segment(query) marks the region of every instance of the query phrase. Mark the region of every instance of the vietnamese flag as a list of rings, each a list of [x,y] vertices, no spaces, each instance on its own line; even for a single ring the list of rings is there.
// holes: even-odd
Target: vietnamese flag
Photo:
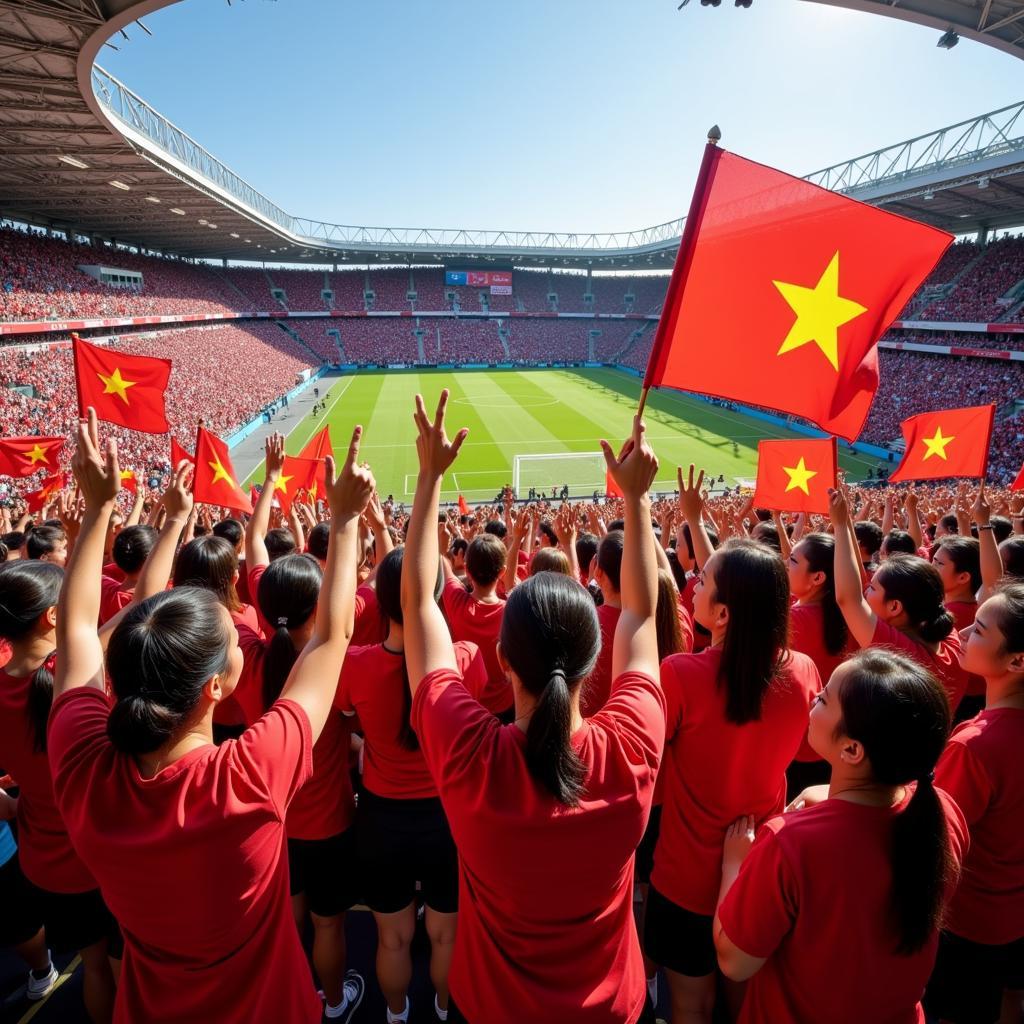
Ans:
[[[902,421],[901,428],[905,442],[905,453],[898,467],[890,476],[890,481],[921,480],[955,477],[983,478],[985,475],[994,416],[994,405],[936,411],[919,414]]]
[[[333,448],[329,433],[329,428],[325,426],[309,440],[299,453],[298,458],[316,460],[318,464],[317,472],[306,488],[314,502],[326,492],[326,466],[323,460],[328,455],[333,456]]]
[[[172,436],[170,440],[170,461],[172,469],[175,471],[182,461],[184,461],[194,466],[195,462],[194,456],[187,452],[179,442]]]
[[[606,470],[606,474],[605,491],[607,496],[613,498],[623,498],[624,496],[620,489],[614,480],[610,471]]]
[[[810,420],[826,431],[852,441],[859,433],[878,385],[877,342],[953,241],[950,234],[858,202],[722,150],[708,143],[647,367],[644,388],[666,386],[784,411]]]
[[[68,473],[56,473],[44,479],[39,489],[24,495],[29,512],[39,512],[47,503],[68,484]]]
[[[0,440],[0,475],[15,477],[29,476],[40,470],[46,469],[52,472],[57,468],[57,457],[63,448],[66,439],[62,437],[13,437]]]
[[[128,469],[124,469],[120,471],[121,488],[134,494],[138,494],[138,480],[134,470]]]
[[[83,341],[73,333],[72,340],[78,397],[79,415],[84,418],[89,406],[95,407],[98,419],[143,432],[161,434],[169,431],[165,408],[165,395],[171,370],[171,360],[131,355],[115,349],[102,348]]]
[[[469,507],[463,495],[459,493],[458,498],[458,507],[461,516],[469,516]]]
[[[837,447],[835,437],[820,439],[764,440],[759,442],[756,486],[753,500],[756,507],[779,511],[828,514],[829,510],[829,489],[837,486]]]
[[[195,501],[252,514],[253,506],[248,496],[239,486],[226,443],[203,427],[199,427],[196,444],[195,472],[192,490]]]
[[[291,456],[285,456],[283,467],[280,475],[275,483],[275,497],[286,515],[290,513],[291,505],[300,490],[315,491],[318,473],[323,467],[313,459]]]

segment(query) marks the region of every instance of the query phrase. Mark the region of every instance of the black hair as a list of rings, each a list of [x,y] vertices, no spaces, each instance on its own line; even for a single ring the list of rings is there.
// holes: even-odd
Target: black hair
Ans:
[[[330,532],[330,523],[323,522],[315,525],[309,532],[307,536],[307,552],[320,561],[326,561],[328,551]]]
[[[609,522],[606,527],[609,532],[617,530],[622,532],[624,529],[624,519],[620,517]]]
[[[670,547],[664,550],[675,583],[680,593],[684,590],[687,584],[687,574],[680,561],[675,547]]]
[[[578,564],[583,573],[588,573],[591,562],[596,554],[599,544],[597,536],[589,532],[582,532],[577,535],[575,546]]]
[[[947,534],[959,534],[959,526],[956,514],[950,513],[941,517],[938,524],[943,527]]]
[[[682,530],[683,538],[686,545],[688,556],[690,561],[695,562],[696,558],[690,528],[688,523],[684,523]],[[705,532],[713,549],[717,549],[719,545],[719,538],[716,530],[707,524],[704,524]]]
[[[859,544],[866,552],[870,560],[874,560],[880,551],[884,535],[881,527],[876,523],[870,520],[862,520],[854,523],[854,533]]]
[[[268,531],[265,537],[265,543],[269,558],[271,562],[295,552],[297,545],[293,535],[289,529],[278,527]]]
[[[825,580],[821,594],[820,606],[822,611],[825,647],[830,655],[838,655],[845,647],[848,641],[849,633],[848,626],[836,599],[834,573],[834,555],[835,541],[832,535],[814,532],[806,535],[800,542],[800,546],[807,561],[809,572],[824,572]]]
[[[448,553],[453,556],[461,553],[464,557],[468,547],[468,542],[462,537],[456,537],[452,542]]]
[[[125,574],[133,574],[138,572],[144,564],[157,540],[158,532],[153,526],[146,524],[138,524],[123,528],[117,535],[113,543],[112,556],[115,563]]]
[[[538,525],[538,531],[543,534],[549,541],[551,546],[557,546],[558,542],[557,536],[550,522],[545,520],[540,522]]]
[[[996,540],[997,544],[1007,539],[1012,533],[1012,523],[1010,519],[1001,515],[992,515],[990,519],[990,524],[993,528],[993,534]]]
[[[790,600],[788,573],[779,554],[763,544],[746,538],[728,541],[718,554],[713,581],[708,580],[706,585],[715,587],[712,599],[728,606],[729,616],[720,663],[718,683],[726,689],[726,720],[738,725],[760,720],[763,702],[770,688],[784,669],[787,657]]]
[[[20,550],[26,542],[26,536],[25,532],[14,530],[0,536],[0,540],[10,552]]]
[[[571,745],[572,711],[571,694],[591,672],[600,650],[600,632],[595,605],[586,590],[573,580],[559,574],[542,572],[525,580],[511,592],[503,615],[500,639],[501,652],[526,690],[537,700],[526,731],[525,757],[528,770],[562,805],[577,807],[585,789],[586,767]]]
[[[488,586],[496,582],[504,570],[508,553],[504,544],[497,535],[485,532],[472,540],[467,549],[466,556],[466,570],[471,579],[480,586]]]
[[[184,585],[155,595],[129,609],[110,637],[105,664],[116,700],[107,720],[107,736],[119,751],[135,755],[153,752],[166,743],[197,708],[205,682],[228,669],[232,641],[230,626],[225,625],[222,606],[212,591]]]
[[[767,521],[761,521],[756,524],[751,532],[751,537],[754,541],[765,545],[771,548],[777,553],[781,553],[781,542],[778,530],[774,523]]]
[[[1000,599],[993,607],[997,627],[1004,636],[1004,652],[1013,654],[1024,652],[1024,584],[1007,582],[1000,585],[995,596]]]
[[[972,537],[957,535],[942,538],[938,547],[948,556],[956,573],[968,573],[970,578],[969,584],[972,593],[976,593],[982,584],[980,561],[980,548],[979,541]]]
[[[15,642],[27,636],[40,618],[48,609],[57,605],[64,574],[60,567],[52,563],[38,561],[17,560],[0,564],[0,637],[10,642]],[[29,683],[26,711],[34,749],[38,752],[45,752],[47,724],[53,695],[53,677],[48,656],[34,672]]]
[[[893,529],[884,538],[882,547],[886,557],[900,553],[913,555],[917,554],[917,545],[912,535],[908,532],[901,530]]]
[[[38,560],[54,551],[61,541],[67,541],[67,535],[62,527],[56,526],[43,525],[34,529],[28,536],[26,542],[26,550],[27,558],[31,560]]]
[[[259,582],[257,597],[259,608],[273,631],[263,664],[263,704],[268,709],[279,697],[298,654],[289,630],[303,626],[315,612],[323,576],[319,564],[311,557],[301,554],[287,554],[269,564]]]
[[[7,561],[9,553],[7,546],[0,540],[0,563],[3,563]]]
[[[610,530],[601,540],[597,552],[597,566],[608,579],[613,589],[617,592],[621,589],[621,566],[623,554],[624,535],[622,530]]]
[[[215,523],[212,528],[213,535],[224,538],[237,550],[241,544],[244,537],[244,529],[242,523],[238,520],[234,518],[228,518]]]
[[[507,534],[507,526],[501,519],[489,521],[485,526],[483,533],[491,535],[503,540]]]
[[[1004,571],[1004,576],[1014,579],[1024,579],[1024,535],[1015,535],[1000,543],[999,549]]]
[[[673,574],[667,570],[658,568],[658,587],[655,620],[659,662],[671,655],[685,652],[685,641],[679,615],[679,594]]]
[[[938,570],[929,562],[917,556],[899,554],[888,558],[878,570],[877,579],[887,600],[900,600],[908,622],[908,628],[926,643],[937,643],[946,638],[953,629],[954,617],[944,606],[944,590]]]
[[[238,556],[227,538],[209,534],[194,539],[182,547],[178,553],[173,575],[174,586],[197,586],[212,591],[230,612],[239,612],[242,607],[235,585],[235,575],[238,570]]]
[[[932,782],[934,767],[946,744],[951,728],[951,713],[945,689],[932,673],[913,659],[885,649],[869,648],[856,653],[847,662],[838,696],[842,717],[836,732],[862,743],[875,782],[889,787],[917,783],[909,801],[894,819],[891,850],[892,880],[890,901],[892,918],[899,936],[896,952],[909,956],[921,950],[940,926],[943,902],[954,871],[945,812]]]

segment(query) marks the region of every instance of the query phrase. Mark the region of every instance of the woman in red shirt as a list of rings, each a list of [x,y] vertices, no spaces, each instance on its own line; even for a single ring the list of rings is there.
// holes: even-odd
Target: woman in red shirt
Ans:
[[[984,679],[986,691],[985,707],[977,716],[956,728],[936,769],[936,782],[954,798],[964,815],[971,834],[971,845],[962,879],[945,920],[936,965],[924,1002],[930,1014],[954,1024],[1017,1019],[1024,981],[1024,783],[1019,754],[1024,747],[1024,584],[1007,585],[979,608],[962,656],[964,668]],[[1000,1008],[1005,997],[1007,1006],[1016,1008],[1000,1019]]]
[[[498,655],[514,695],[515,721],[504,726],[469,695],[460,678],[450,633],[433,598],[438,557],[437,512],[441,483],[468,432],[462,429],[450,444],[443,428],[448,392],[443,392],[432,424],[418,395],[416,401],[420,469],[409,528],[402,585],[405,651],[413,697],[412,721],[459,848],[459,920],[450,975],[449,1020],[488,1024],[589,1024],[635,1024],[644,1009],[644,969],[632,913],[633,857],[648,818],[664,735],[664,705],[657,679],[656,607],[656,555],[647,494],[658,468],[638,417],[619,461],[602,441],[608,470],[625,496],[625,544],[621,577],[622,610],[614,639],[612,694],[600,713],[587,720],[579,712],[580,684],[592,668],[598,652],[599,630],[592,598],[574,579],[543,572],[516,586],[504,611]]]
[[[644,943],[646,954],[665,969],[671,995],[673,1020],[712,1020],[716,983],[712,922],[720,880],[722,843],[727,829],[744,808],[764,818],[785,808],[786,771],[806,734],[808,710],[821,682],[808,656],[788,650],[789,590],[786,568],[778,552],[760,542],[744,539],[728,543],[705,559],[694,597],[694,618],[711,632],[711,646],[697,655],[677,655],[662,662],[661,675],[667,707],[664,803],[645,922]],[[698,548],[711,549],[703,534],[703,504],[699,482],[680,483],[680,503]]]
[[[796,802],[801,809],[768,820],[755,838],[756,816],[739,819],[727,837],[723,856],[721,894],[715,922],[715,941],[721,970],[735,982],[749,979],[739,1024],[882,1024],[924,1024],[920,1000],[937,951],[939,923],[968,843],[965,821],[953,801],[933,785],[934,768],[949,734],[951,716],[943,688],[931,672],[907,656],[873,648],[856,654],[836,669],[810,714],[809,737],[814,748],[832,767],[830,787],[812,787]],[[808,969],[811,964],[831,964],[831,969]]]
[[[371,474],[358,466],[360,428],[356,428],[338,481],[327,459],[327,494],[332,513],[329,557],[312,635],[274,706],[239,738],[214,746],[212,727],[215,705],[235,688],[243,663],[232,618],[211,592],[186,586],[159,593],[128,611],[111,636],[106,662],[96,633],[104,530],[121,483],[115,441],[100,453],[95,414],[91,409],[88,426],[81,425],[73,468],[86,505],[81,530],[68,567],[57,618],[58,663],[49,726],[49,755],[59,807],[76,849],[97,880],[125,935],[125,957],[117,993],[115,1021],[122,1024],[215,1020],[271,1020],[285,1024],[317,1024],[323,1014],[289,909],[284,819],[291,802],[312,771],[312,747],[330,714],[336,683],[352,628],[358,519],[374,487]],[[117,702],[111,707],[103,689],[106,670]]]
[[[448,1010],[447,978],[456,929],[458,882],[457,854],[445,813],[410,720],[412,700],[404,654],[404,632],[400,593],[404,548],[397,548],[388,554],[377,568],[376,597],[387,624],[386,639],[378,645],[350,648],[342,671],[335,705],[346,715],[357,716],[363,735],[363,773],[355,829],[363,898],[373,913],[378,928],[377,977],[386,1001],[389,1024],[407,1021],[409,1011],[408,990],[412,975],[411,945],[416,930],[416,886],[419,881],[425,909],[425,925],[431,944],[430,975],[437,993],[436,1006],[439,1014]],[[454,646],[461,676],[469,692],[481,693],[488,682],[485,662],[475,644],[459,641]],[[444,578],[439,571],[435,597],[439,600]]]
[[[944,593],[939,571],[931,564],[918,556],[892,555],[875,571],[865,591],[845,493],[840,489],[830,492],[830,513],[835,535],[835,580],[836,598],[851,634],[861,648],[884,645],[907,654],[935,673],[946,688],[951,708],[954,714],[966,690],[968,679],[959,662],[961,644],[952,615],[943,605]]]

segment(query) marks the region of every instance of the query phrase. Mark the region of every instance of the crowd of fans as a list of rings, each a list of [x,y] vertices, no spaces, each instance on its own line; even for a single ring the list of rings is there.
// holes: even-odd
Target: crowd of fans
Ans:
[[[981,258],[960,277],[952,291],[944,297],[936,300],[916,314],[916,318],[924,320],[942,320],[954,322],[993,322],[1004,318],[1013,306],[1002,300],[1013,287],[1024,279],[1024,236],[1005,236],[988,244]]]

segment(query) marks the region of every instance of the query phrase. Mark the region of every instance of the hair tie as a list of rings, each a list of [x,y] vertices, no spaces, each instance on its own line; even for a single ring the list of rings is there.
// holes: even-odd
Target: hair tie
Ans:
[[[282,627],[287,628],[288,624],[288,616],[282,616],[277,619],[277,624],[278,628]]]
[[[549,678],[549,683],[557,677],[560,677],[563,683],[567,683],[567,678],[564,670],[560,667],[556,667],[551,670]]]

